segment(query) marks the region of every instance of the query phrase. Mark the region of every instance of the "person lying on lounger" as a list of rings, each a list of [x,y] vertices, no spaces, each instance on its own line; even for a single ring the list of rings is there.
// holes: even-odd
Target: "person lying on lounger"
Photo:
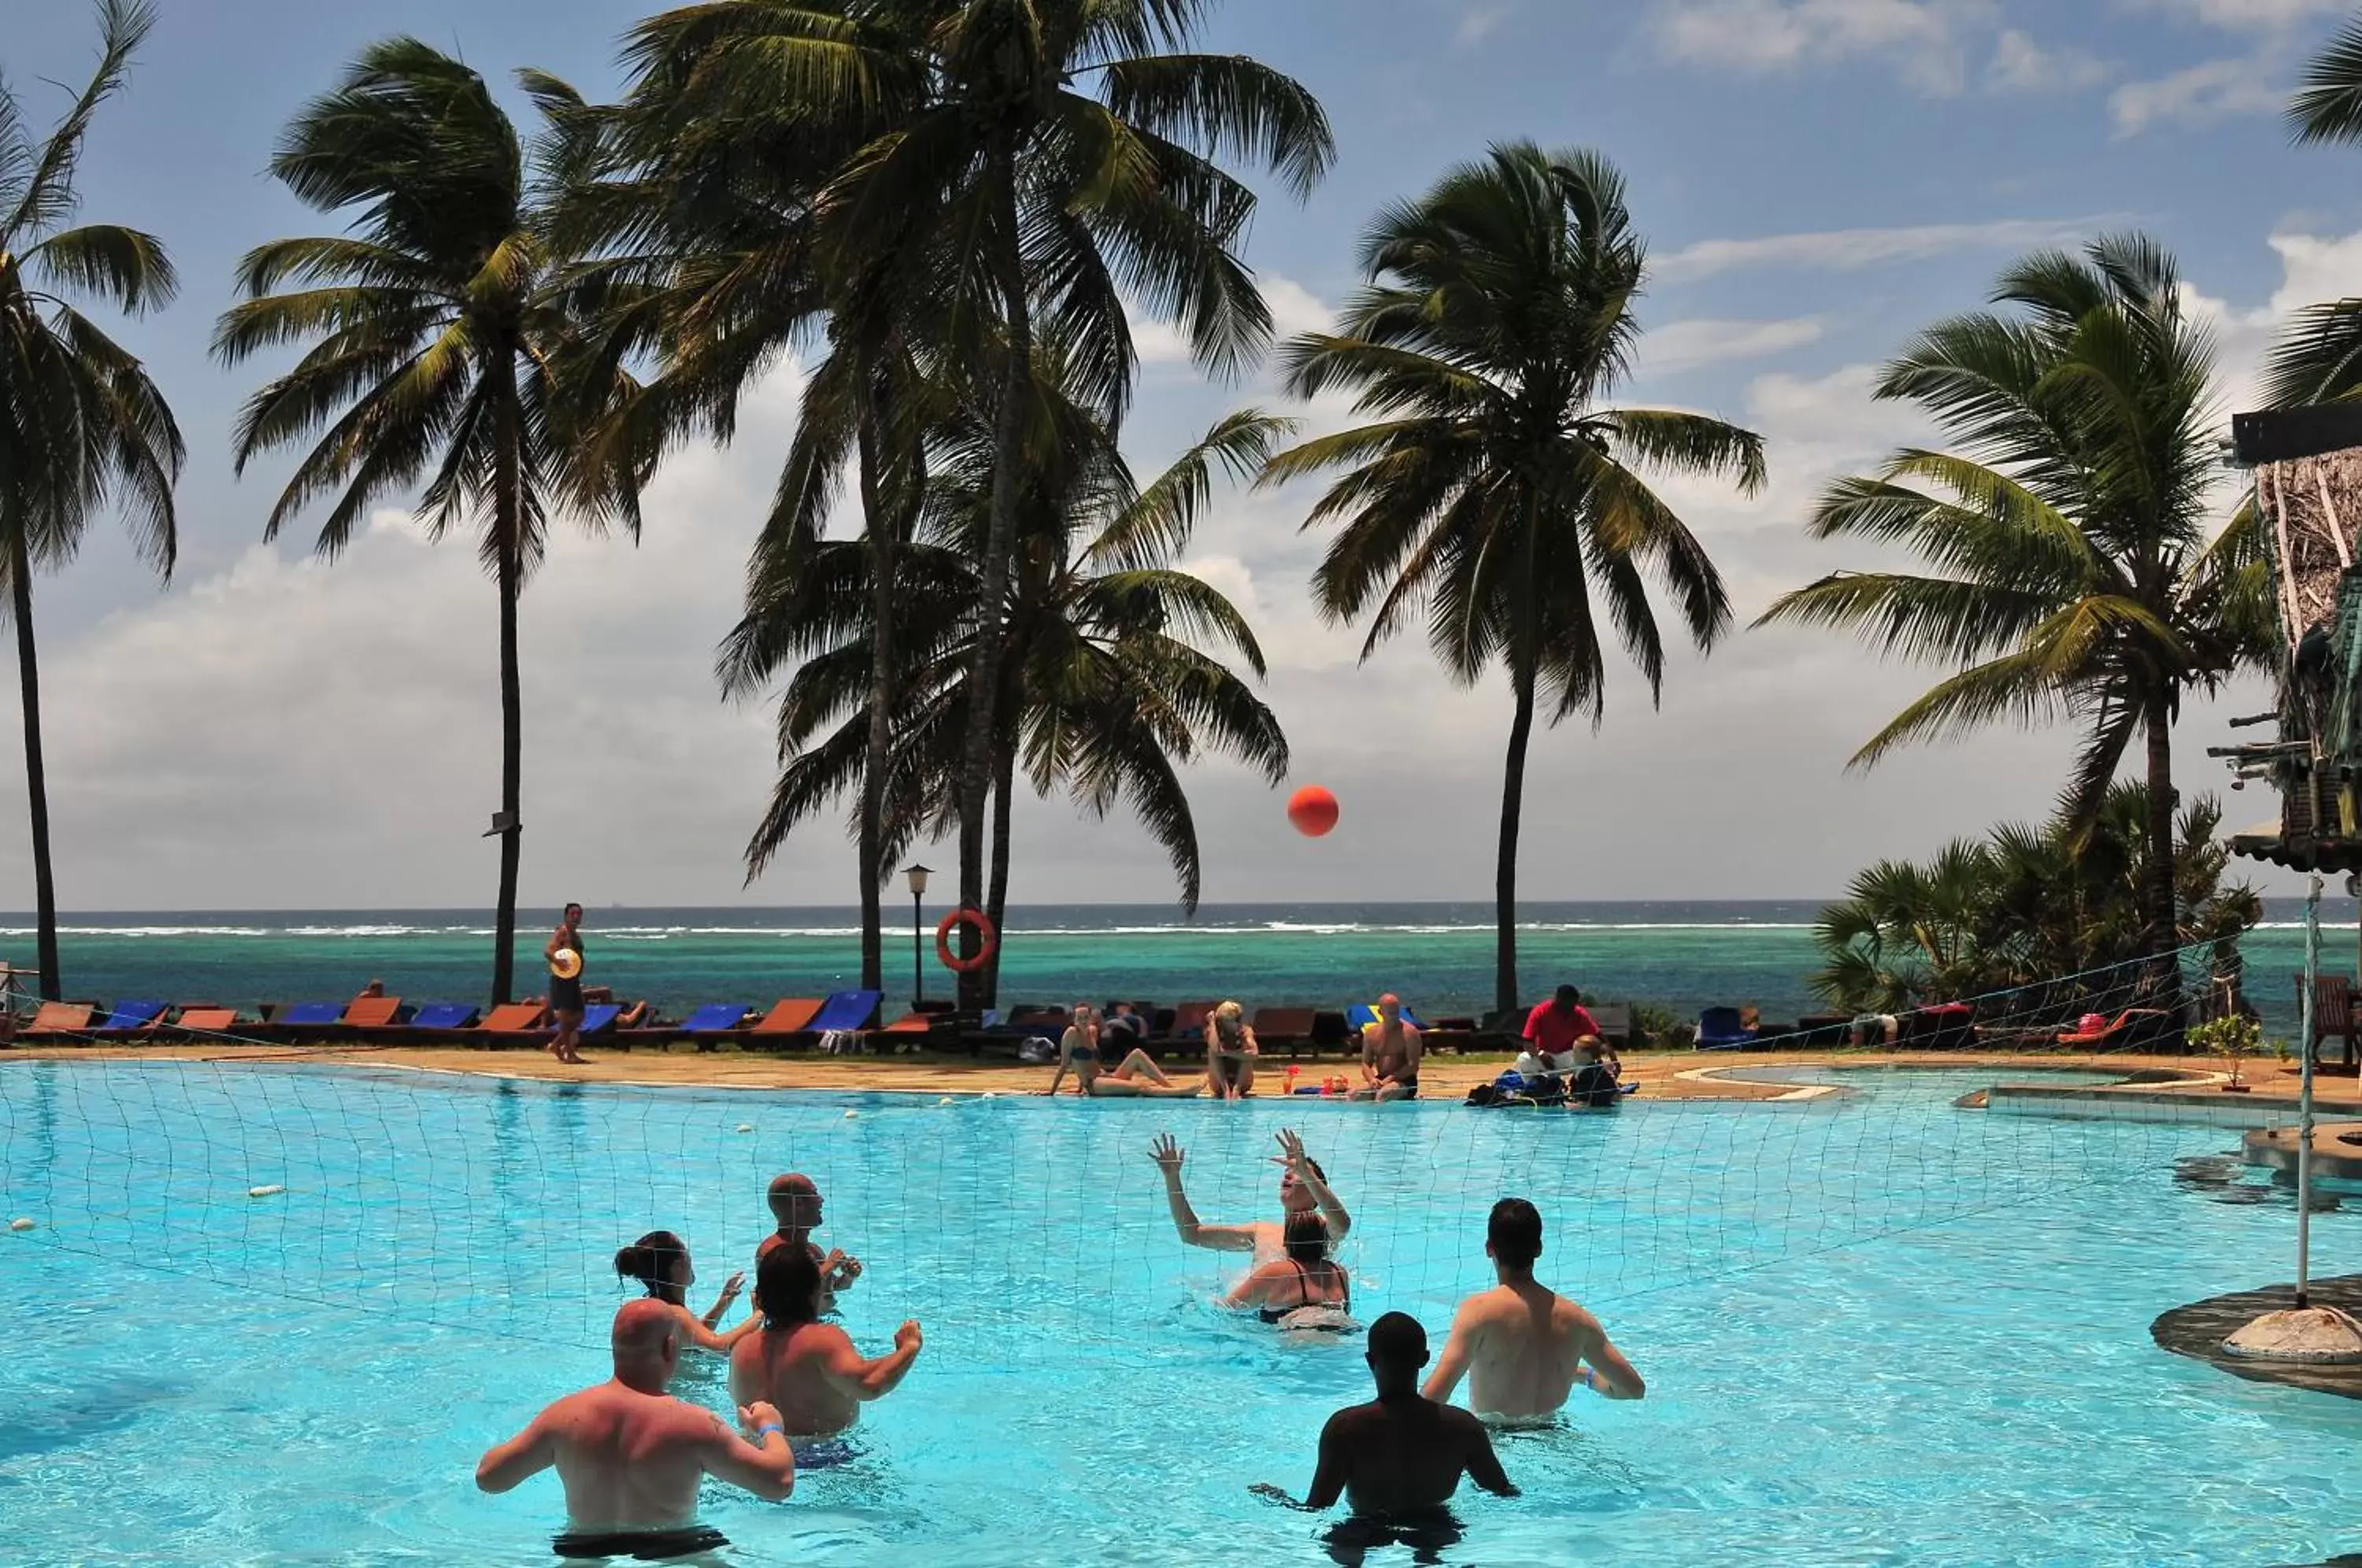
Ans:
[[[1182,1243],[1219,1251],[1252,1251],[1258,1265],[1279,1262],[1285,1255],[1285,1220],[1225,1225],[1200,1223],[1182,1185],[1183,1149],[1169,1133],[1160,1135],[1152,1145],[1151,1155],[1164,1178],[1169,1210]],[[1275,1162],[1282,1165],[1278,1194],[1285,1216],[1317,1211],[1326,1222],[1327,1242],[1332,1250],[1348,1233],[1352,1221],[1346,1209],[1326,1182],[1322,1168],[1307,1154],[1297,1134],[1285,1128],[1276,1134],[1281,1153]]]
[[[1059,1063],[1045,1094],[1054,1096],[1070,1071],[1076,1077],[1077,1094],[1098,1098],[1143,1097],[1188,1098],[1198,1096],[1203,1086],[1202,1079],[1177,1084],[1142,1050],[1134,1047],[1112,1067],[1103,1063],[1099,1055],[1096,1016],[1087,1006],[1078,1005],[1075,1017],[1061,1041]]]

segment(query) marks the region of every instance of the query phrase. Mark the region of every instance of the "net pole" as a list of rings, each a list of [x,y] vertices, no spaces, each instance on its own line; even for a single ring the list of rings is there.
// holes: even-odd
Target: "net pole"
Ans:
[[[2299,1309],[2309,1307],[2309,1222],[2311,1209],[2314,1104],[2316,995],[2321,941],[2319,908],[2323,884],[2319,873],[2310,875],[2306,908],[2305,980],[2302,996],[2302,1058],[2301,1075],[2299,1141],[2297,1154],[2298,1193],[2297,1258],[2294,1305]]]

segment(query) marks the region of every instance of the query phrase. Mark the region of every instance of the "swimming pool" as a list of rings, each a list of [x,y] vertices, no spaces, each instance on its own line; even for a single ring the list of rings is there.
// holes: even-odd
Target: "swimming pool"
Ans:
[[[2361,1405],[2243,1382],[2152,1348],[2148,1320],[2181,1301],[2287,1276],[2294,1218],[2282,1198],[2231,1203],[2175,1163],[2228,1150],[2236,1135],[2202,1128],[1992,1117],[1953,1108],[1962,1074],[1885,1074],[1809,1106],[1631,1104],[1615,1117],[1316,1105],[904,1099],[550,1089],[385,1074],[23,1062],[0,1067],[0,1207],[42,1224],[0,1242],[18,1333],[0,1373],[0,1555],[17,1562],[546,1562],[561,1507],[554,1477],[490,1498],[469,1483],[476,1455],[556,1394],[603,1377],[613,1248],[660,1224],[701,1247],[698,1308],[767,1229],[761,1183],[792,1165],[822,1182],[832,1240],[868,1262],[845,1321],[866,1352],[914,1315],[928,1334],[917,1370],[858,1429],[859,1462],[805,1476],[783,1507],[712,1492],[706,1516],[738,1543],[734,1562],[1036,1563],[1323,1562],[1322,1522],[1248,1497],[1251,1481],[1304,1487],[1320,1420],[1369,1387],[1354,1349],[1286,1344],[1208,1308],[1221,1260],[1175,1242],[1146,1143],[1168,1127],[1186,1142],[1190,1194],[1208,1220],[1272,1216],[1271,1132],[1296,1124],[1356,1216],[1346,1251],[1359,1316],[1409,1309],[1440,1336],[1456,1297],[1486,1282],[1481,1219],[1503,1191],[1536,1198],[1550,1225],[1542,1277],[1592,1301],[1651,1385],[1642,1404],[1578,1400],[1566,1429],[1501,1440],[1520,1499],[1462,1493],[1454,1562],[2295,1563],[2362,1546]],[[2353,1219],[2333,1210],[2312,1231],[2322,1273],[2357,1267]],[[722,1403],[711,1375],[676,1391]]]

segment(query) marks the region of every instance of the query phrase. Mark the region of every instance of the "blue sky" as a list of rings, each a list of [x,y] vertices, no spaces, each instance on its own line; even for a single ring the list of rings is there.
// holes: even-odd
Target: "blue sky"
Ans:
[[[1821,484],[1923,433],[1909,413],[1869,399],[1871,370],[1933,318],[1976,305],[1999,268],[2028,248],[2136,225],[2171,246],[2223,344],[2227,409],[2286,309],[2362,288],[2362,154],[2291,148],[2278,116],[2299,64],[2350,7],[2297,0],[1236,0],[1215,10],[1207,47],[1252,53],[1307,82],[1329,107],[1341,155],[1312,200],[1267,199],[1247,248],[1284,327],[1315,326],[1352,283],[1354,237],[1370,215],[1501,138],[1597,147],[1621,166],[1657,265],[1633,400],[1707,409],[1765,432],[1774,483],[1759,501],[1672,486],[1750,616],[1782,589],[1860,558],[1805,541],[1799,522]],[[491,848],[474,838],[497,795],[491,600],[464,545],[431,550],[391,513],[333,569],[305,558],[306,536],[259,545],[278,467],[231,478],[226,431],[259,371],[222,372],[204,355],[237,255],[259,240],[322,227],[263,172],[278,127],[370,38],[414,32],[498,77],[528,63],[611,93],[618,36],[646,7],[601,0],[383,0],[368,6],[166,0],[161,26],[89,149],[83,213],[158,231],[183,271],[180,304],[123,331],[156,369],[190,438],[179,574],[160,592],[104,526],[77,563],[39,585],[62,897],[76,908],[477,903],[491,887]],[[658,484],[644,545],[567,538],[526,599],[527,897],[680,902],[845,902],[852,859],[832,823],[800,837],[766,881],[742,892],[734,862],[771,775],[766,712],[720,705],[709,672],[793,403],[792,370],[758,397],[734,450],[683,454]],[[1816,635],[1738,635],[1704,663],[1679,662],[1657,712],[1636,680],[1614,670],[1605,729],[1568,726],[1538,741],[1529,788],[1525,889],[1530,897],[1817,896],[1864,862],[2042,810],[2060,779],[2072,736],[1998,734],[1847,775],[1845,756],[1929,678]],[[1329,782],[1345,801],[1345,826],[1318,845],[1293,839],[1262,782],[1220,764],[1194,776],[1210,900],[1485,895],[1507,698],[1449,687],[1411,638],[1356,668],[1357,634],[1319,624],[1302,591],[1319,541],[1297,535],[1306,495],[1225,497],[1189,562],[1249,608],[1273,657],[1270,698],[1297,748],[1296,779]],[[1162,899],[1170,878],[1137,828],[1047,802],[1021,815],[1019,900]],[[87,69],[91,17],[70,0],[1,0],[0,67],[38,123]],[[1153,328],[1130,445],[1143,469],[1265,385],[1207,386]],[[2201,750],[2252,690],[2187,716],[2180,737],[2185,788],[2220,788]],[[28,886],[15,768],[0,769],[0,888]],[[2234,799],[2235,823],[2268,815],[2268,801]]]

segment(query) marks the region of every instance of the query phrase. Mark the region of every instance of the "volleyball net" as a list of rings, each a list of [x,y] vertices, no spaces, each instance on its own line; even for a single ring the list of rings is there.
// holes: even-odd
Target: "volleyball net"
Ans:
[[[701,1312],[771,1229],[765,1187],[780,1172],[810,1175],[826,1202],[818,1242],[862,1258],[866,1275],[843,1301],[847,1326],[872,1350],[906,1317],[1003,1361],[1129,1353],[1143,1333],[1235,1332],[1215,1298],[1250,1261],[1185,1247],[1151,1140],[1169,1132],[1185,1149],[1177,1186],[1197,1219],[1210,1225],[1279,1220],[1278,1130],[1297,1132],[1352,1220],[1336,1251],[1352,1281],[1356,1317],[1406,1309],[1440,1331],[1460,1297],[1490,1282],[1484,1223],[1496,1198],[1530,1198],[1545,1218],[1544,1279],[1601,1308],[2131,1183],[2257,1187],[2235,1163],[2241,1129],[2270,1119],[2262,1097],[2222,1093],[2227,1061],[2190,1055],[2135,1073],[2128,1058],[2182,1045],[2206,1007],[2210,949],[2191,949],[2165,969],[2154,959],[1992,993],[1953,1008],[1758,1040],[1763,1053],[1700,1051],[1628,1071],[1646,1081],[1615,1110],[1352,1103],[1277,1093],[1273,1062],[1250,1102],[704,1090],[564,1085],[289,1061],[40,1058],[0,1065],[0,1209],[30,1224],[0,1244],[45,1249],[67,1278],[146,1269],[208,1282],[270,1311],[280,1302],[585,1349],[602,1347],[613,1309],[641,1287],[615,1275],[613,1253],[648,1231],[686,1238],[698,1273],[687,1300]],[[1996,1064],[1978,1073],[1845,1066],[1848,1039],[1931,1063],[1988,1053]],[[2069,1053],[2090,1064],[2085,1080],[2010,1065],[2008,1052]],[[2269,1088],[2292,1066],[2266,1048],[2241,1066]],[[1456,1077],[1440,1053],[1428,1059],[1426,1092]]]

